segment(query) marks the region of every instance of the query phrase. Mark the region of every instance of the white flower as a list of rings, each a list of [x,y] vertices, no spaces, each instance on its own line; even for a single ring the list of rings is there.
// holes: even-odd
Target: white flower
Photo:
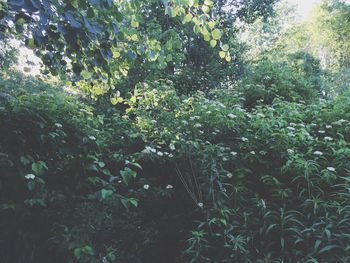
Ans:
[[[198,205],[198,207],[203,208],[203,203],[200,202],[196,205]]]
[[[97,140],[96,139],[95,137],[90,135],[89,137],[88,135],[89,139],[93,140]]]
[[[333,172],[335,172],[335,168],[333,167],[327,167],[327,170]]]
[[[241,140],[245,142],[246,141],[248,141],[248,138],[244,137],[242,137]]]
[[[158,156],[163,156],[164,155],[163,152],[159,151],[157,153]]]
[[[227,173],[227,175],[225,175],[229,178],[232,178],[233,176],[233,174],[231,173]]]
[[[168,156],[171,158],[175,156],[174,155],[170,153]]]
[[[173,186],[169,184],[169,185],[166,186],[166,189],[173,189]]]
[[[156,124],[158,122],[155,120],[151,120],[152,125],[153,124]]]
[[[170,150],[174,150],[173,151],[175,150],[175,145],[172,143],[170,143],[169,146]]]
[[[194,127],[199,128],[203,127],[202,126],[200,123],[196,123],[194,126]]]
[[[227,115],[230,119],[233,119],[237,117],[237,116],[231,113]]]
[[[255,151],[252,151],[249,153],[255,155]]]
[[[324,154],[320,151],[315,151],[314,153],[315,155],[322,156]]]
[[[323,130],[319,130],[318,133],[323,134],[326,132]]]
[[[208,114],[209,114],[213,113],[210,111],[205,112]]]
[[[233,156],[237,156],[237,152],[232,151],[232,152],[229,153]]]
[[[334,139],[332,138],[327,136],[323,138],[325,139],[324,140],[328,141],[332,141]]]
[[[293,154],[294,152],[294,150],[292,149],[287,149],[288,154]]]
[[[25,175],[25,178],[29,180],[31,180],[29,179],[33,180],[35,179],[35,175],[33,174],[29,174]]]
[[[146,147],[143,151],[142,149],[142,153],[147,154],[151,152],[150,149],[150,147]]]
[[[150,189],[149,188],[149,186],[150,185],[147,184],[143,185],[143,188],[146,190]]]
[[[222,159],[223,161],[227,161],[229,160],[225,157],[223,157]]]
[[[327,130],[328,129],[331,129],[332,127],[332,125],[326,125]]]
[[[62,124],[58,123],[55,123],[55,126],[59,128],[62,128]]]
[[[341,125],[345,122],[348,122],[346,120],[342,119],[339,120],[335,122],[333,122],[333,124],[340,125]]]
[[[155,148],[151,148],[150,151],[154,153],[158,152],[157,151]]]
[[[295,125],[296,127],[296,124],[292,122],[292,123],[289,124],[289,125],[294,127]]]

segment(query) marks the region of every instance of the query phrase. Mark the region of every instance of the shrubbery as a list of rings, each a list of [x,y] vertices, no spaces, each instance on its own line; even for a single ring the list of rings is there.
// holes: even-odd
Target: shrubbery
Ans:
[[[277,98],[292,102],[297,102],[301,101],[308,102],[312,101],[320,94],[320,76],[317,75],[317,66],[309,62],[302,57],[298,58],[297,53],[289,62],[278,62],[267,60],[263,60],[251,65],[247,70],[241,82],[238,86],[238,90],[242,93],[245,100],[244,107],[252,108],[261,102],[264,104],[270,105]]]
[[[165,82],[139,85],[125,102],[126,112],[101,113],[74,97],[56,90],[55,96],[50,94],[52,87],[30,93],[22,91],[20,96],[4,96],[0,110],[1,230],[1,258],[7,262],[119,262],[347,262],[350,256],[348,231],[350,222],[349,199],[350,141],[349,102],[346,97],[333,101],[321,101],[308,104],[276,100],[271,105],[259,106],[249,111],[242,107],[240,95],[230,90],[212,92],[209,96],[199,93],[190,96],[178,96],[171,83]]]

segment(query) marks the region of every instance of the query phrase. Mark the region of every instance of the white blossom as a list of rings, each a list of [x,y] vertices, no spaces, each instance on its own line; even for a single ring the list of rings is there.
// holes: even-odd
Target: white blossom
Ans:
[[[186,120],[182,120],[182,122],[184,125],[188,125],[188,122]]]
[[[323,130],[319,130],[318,133],[323,134],[326,132]]]
[[[237,152],[233,151],[229,153],[233,156],[237,156]]]
[[[89,137],[88,135],[89,139],[93,140],[97,140],[96,139],[95,137],[90,135]]]
[[[241,140],[245,142],[246,141],[248,141],[248,138],[244,137],[242,137]]]
[[[292,149],[287,149],[288,154],[293,154],[294,152],[294,150]]]
[[[322,156],[324,154],[320,151],[315,151],[314,153],[315,155]]]
[[[232,178],[233,176],[233,174],[229,172],[229,174],[228,172],[226,176],[229,178]]]
[[[150,148],[150,151],[154,153],[156,153],[158,151],[154,148]]]
[[[334,139],[332,138],[327,136],[323,138],[325,139],[324,140],[328,141],[332,141]]]
[[[146,190],[150,189],[149,188],[149,186],[150,185],[147,184],[143,185],[143,188]]]
[[[327,170],[333,172],[335,172],[335,168],[333,167],[327,167]]]
[[[172,143],[170,143],[169,146],[170,150],[174,151],[175,149],[175,145]]]
[[[166,189],[173,189],[173,186],[169,184],[166,186]]]
[[[142,153],[146,154],[151,153],[150,148],[151,147],[146,147],[143,151],[142,149]]]
[[[163,156],[164,155],[163,152],[159,151],[157,153],[158,156]]]
[[[24,176],[26,177],[25,178],[29,180],[32,179],[30,180],[34,180],[36,176],[33,174],[28,174]]]
[[[199,128],[203,127],[202,126],[200,123],[196,123],[194,126],[194,127]]]
[[[237,116],[231,113],[227,115],[230,119],[233,119],[237,117]]]
[[[328,129],[331,129],[332,127],[332,125],[326,125],[327,130]]]
[[[203,204],[204,203],[200,202],[196,205],[198,205],[198,207],[203,208]]]

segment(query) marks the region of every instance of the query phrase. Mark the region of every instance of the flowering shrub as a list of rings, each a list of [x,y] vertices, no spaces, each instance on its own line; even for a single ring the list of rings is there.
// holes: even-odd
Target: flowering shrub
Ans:
[[[350,133],[349,101],[345,98],[308,104],[276,100],[270,105],[258,106],[247,112],[238,94],[231,91],[215,91],[207,96],[201,93],[190,96],[179,96],[170,83],[162,81],[141,85],[123,102],[127,108],[126,112],[113,111],[101,114],[88,105],[77,102],[75,97],[62,97],[50,96],[41,89],[33,95],[24,93],[19,97],[6,100],[0,107],[0,178],[1,207],[0,227],[2,247],[0,254],[4,262],[52,262],[279,262],[347,262],[349,257],[349,235],[350,213],[349,209]]]
[[[139,158],[163,163],[176,171],[173,176],[181,182],[190,202],[200,211],[192,219],[199,223],[191,230],[183,256],[185,262],[278,262],[346,262],[349,256],[348,224],[350,223],[349,192],[350,151],[348,150],[350,134],[349,112],[343,110],[348,106],[344,104],[340,108],[337,101],[322,101],[311,104],[306,104],[277,101],[270,106],[258,107],[249,113],[240,105],[226,105],[217,100],[208,100],[201,94],[188,98],[179,98],[173,89],[160,84],[156,90],[149,86],[142,87],[131,105],[129,117],[135,118],[135,125],[140,129],[146,145]]]

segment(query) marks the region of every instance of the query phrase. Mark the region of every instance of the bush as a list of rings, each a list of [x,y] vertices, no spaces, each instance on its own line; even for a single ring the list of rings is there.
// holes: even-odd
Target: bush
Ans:
[[[274,62],[267,60],[263,60],[258,63],[249,67],[239,86],[238,90],[242,93],[245,100],[245,107],[252,108],[261,103],[268,105],[271,105],[274,99],[278,98],[292,102],[300,102],[298,101],[311,102],[316,98],[319,92],[319,87],[314,75],[312,75],[302,68],[294,66],[290,66],[286,63]]]
[[[34,95],[23,93],[18,97],[10,99],[0,107],[0,185],[1,189],[0,226],[2,247],[0,253],[3,262],[124,262],[322,262],[326,263],[347,262],[349,257],[349,227],[350,221],[349,198],[350,142],[349,101],[344,97],[334,101],[322,101],[306,104],[275,99],[271,105],[256,106],[251,112],[245,110],[234,90],[215,91],[208,97],[199,92],[191,96],[179,96],[171,83],[163,81],[140,85],[123,103],[128,107],[126,112],[99,113],[76,98],[56,90],[60,96],[49,96],[46,90],[40,90]]]

